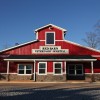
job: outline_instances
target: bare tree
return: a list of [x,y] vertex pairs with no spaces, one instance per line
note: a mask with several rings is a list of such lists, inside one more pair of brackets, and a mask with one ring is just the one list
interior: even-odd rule
[[96,24],[94,26],[95,32],[98,33],[99,37],[100,35],[100,20],[98,20]]
[[87,34],[86,32],[86,38],[82,40],[88,45],[86,46],[88,46],[92,48],[98,49],[99,44],[100,40],[98,39],[98,35],[96,33],[92,32],[88,32]]
[[96,24],[95,24],[93,28],[94,28],[94,32],[87,32],[86,34],[86,38],[82,40],[89,46],[89,47],[97,49],[100,49],[100,45],[99,47],[100,43],[100,20],[98,20]]

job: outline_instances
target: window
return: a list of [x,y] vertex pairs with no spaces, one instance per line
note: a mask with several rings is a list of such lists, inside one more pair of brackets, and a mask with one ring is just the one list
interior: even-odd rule
[[46,43],[47,45],[51,45],[54,44],[54,33],[46,33]]
[[68,66],[68,74],[71,75],[83,75],[83,68],[82,64],[71,64],[69,65]]
[[47,71],[47,67],[46,69],[47,65],[46,67],[46,62],[39,62],[38,70],[38,74],[41,75],[46,75]]
[[32,65],[28,64],[19,64],[18,69],[18,74],[24,74],[22,75],[27,74],[32,74]]
[[60,74],[61,76],[62,72],[62,63],[55,62],[54,65],[54,73],[55,75],[59,75]]

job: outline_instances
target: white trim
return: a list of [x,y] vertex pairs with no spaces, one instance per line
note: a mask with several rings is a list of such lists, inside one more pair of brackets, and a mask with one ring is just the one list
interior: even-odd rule
[[29,61],[33,62],[35,59],[3,59],[6,61]]
[[5,51],[6,51],[17,48],[21,46],[26,45],[30,43],[38,41],[39,40],[36,40],[28,42],[15,46],[13,46],[13,47],[2,50],[0,52],[1,53]]
[[53,76],[53,72],[47,72],[47,74],[52,74]]
[[90,55],[93,57],[100,57],[100,55]]
[[38,40],[38,32],[36,32],[36,40]]
[[[45,45],[55,45],[55,32],[53,31],[46,31],[45,34]],[[54,44],[47,44],[47,40],[46,42],[47,38],[47,34],[49,33],[53,33],[54,35]]]
[[9,61],[7,61],[7,74],[9,74]]
[[16,74],[19,76],[27,76],[28,75],[29,76],[33,74]]
[[[83,64],[68,64],[68,75],[71,76],[82,76],[84,74],[83,69]],[[74,72],[75,70],[75,74],[69,74],[69,67],[70,65],[74,65],[75,69]],[[76,71],[76,65],[81,65],[82,69],[82,74],[77,74]]]
[[33,72],[34,76],[34,80],[33,78],[34,82],[36,79],[36,63],[34,59],[34,74]]
[[79,46],[83,48],[87,49],[100,53],[100,50],[96,50],[96,49],[84,46],[77,43],[76,43],[66,40],[63,41],[70,43],[74,45]]
[[93,74],[91,73],[83,73],[86,74]]
[[[16,73],[8,73],[11,74],[18,74]],[[6,73],[0,73],[1,74],[8,74]]]
[[94,72],[93,65],[93,61],[91,61],[91,71],[92,75]]
[[[98,74],[100,74],[100,73],[93,73],[93,75]],[[83,73],[86,74],[91,74],[92,76],[92,73]]]
[[57,26],[52,24],[47,24],[49,25],[46,25],[37,29],[35,29],[35,32],[39,31],[41,29],[45,28],[49,26],[52,26],[61,30],[65,32],[67,31],[67,30]]
[[40,61],[96,61],[98,59],[3,59],[6,61],[35,61],[33,60]]
[[[53,62],[53,75],[63,75],[63,73],[62,62],[57,62]],[[59,64],[61,64],[61,73],[60,74],[56,74],[55,71],[55,65],[56,63]]]
[[18,74],[16,73],[8,73],[11,74]]
[[65,70],[64,74],[67,74],[67,72],[66,69],[67,71],[66,66],[66,61],[64,61],[64,66]]
[[[65,40],[55,40],[55,42],[59,42],[58,41],[60,42]],[[40,41],[44,41],[45,42],[47,40],[38,40]]]
[[54,41],[59,42],[63,41],[65,40],[56,40]]
[[[38,75],[47,75],[47,62],[38,62]],[[45,65],[45,74],[40,74],[39,71],[39,65],[40,63],[44,63]]]
[[100,74],[100,73],[92,73],[95,74]]

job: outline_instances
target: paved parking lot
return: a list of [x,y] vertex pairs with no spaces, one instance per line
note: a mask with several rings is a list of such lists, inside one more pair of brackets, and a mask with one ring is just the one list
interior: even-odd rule
[[63,83],[25,83],[27,84],[23,83],[7,83],[9,84],[5,83],[5,84],[0,83],[0,100],[100,100],[100,86],[98,82],[98,84],[88,83],[73,84]]

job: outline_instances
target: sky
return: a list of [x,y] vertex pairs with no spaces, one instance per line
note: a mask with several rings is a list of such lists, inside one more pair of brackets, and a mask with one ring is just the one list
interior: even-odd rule
[[7,45],[7,47],[11,47],[15,45],[15,43],[19,43],[20,44],[25,43],[30,41],[35,40],[35,35],[34,30],[41,27],[51,23],[52,24],[56,25],[63,28],[67,30],[67,35],[66,33],[65,39],[70,41],[75,42],[82,45],[86,45],[82,39],[86,37],[86,32],[89,32],[94,30],[94,26],[100,18],[100,0],[0,0],[0,50],[4,49]]

